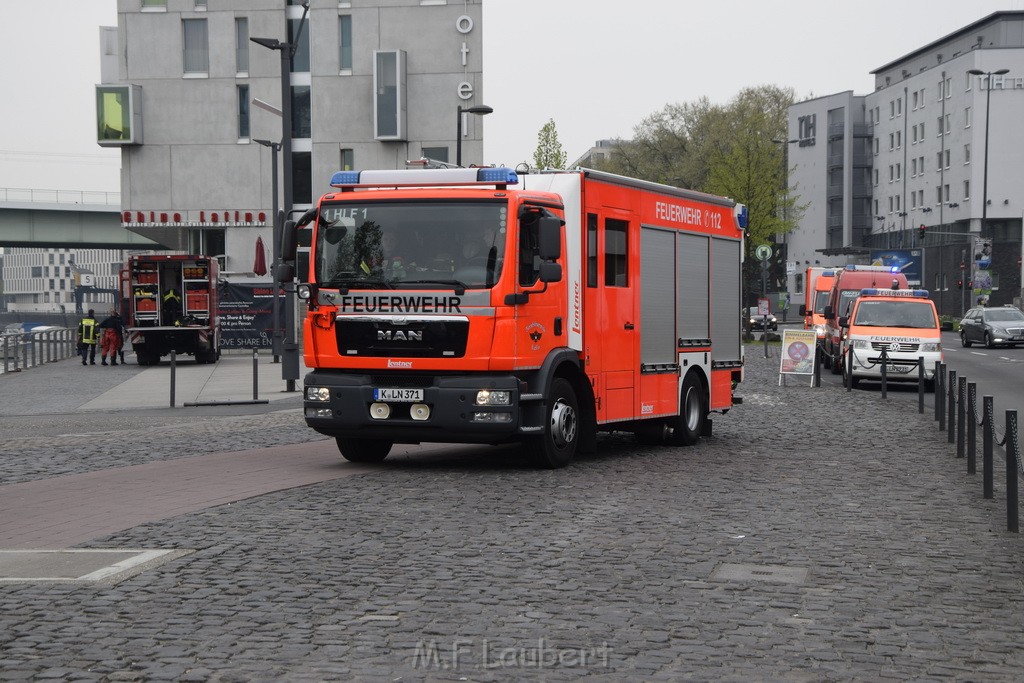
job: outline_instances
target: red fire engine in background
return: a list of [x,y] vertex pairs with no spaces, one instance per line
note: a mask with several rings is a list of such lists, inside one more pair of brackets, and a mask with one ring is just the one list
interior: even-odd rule
[[[335,189],[299,220],[297,227],[310,226],[308,277],[300,271],[299,295],[309,303],[304,323],[304,362],[312,370],[304,380],[304,416],[309,427],[336,438],[342,456],[358,463],[384,460],[394,443],[445,442],[486,443],[523,442],[536,463],[550,468],[566,465],[579,449],[594,449],[598,430],[632,431],[644,442],[686,446],[711,431],[710,411],[726,411],[734,405],[733,387],[742,379],[741,288],[745,208],[729,199],[590,170],[519,174],[507,168],[447,169],[338,172],[330,183]],[[287,225],[283,242],[286,258],[295,253],[296,225]]]
[[219,292],[218,287],[218,264],[215,258],[199,255],[172,255],[150,254],[130,256],[120,271],[121,299],[126,328],[126,341],[130,341],[139,365],[153,365],[170,352],[193,355],[197,363],[212,363],[219,359],[220,329],[218,315]]

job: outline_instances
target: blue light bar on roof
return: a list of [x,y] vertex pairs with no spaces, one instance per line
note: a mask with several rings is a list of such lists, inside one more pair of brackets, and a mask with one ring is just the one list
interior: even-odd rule
[[331,187],[337,187],[345,185],[358,185],[360,173],[359,171],[338,171],[332,175],[330,183]]
[[332,176],[330,186],[338,188],[367,187],[444,186],[463,186],[479,184],[518,184],[518,177],[515,171],[506,167],[487,167],[485,168],[442,168],[385,170],[339,171]]
[[892,266],[860,265],[852,264],[847,266],[846,265],[846,270],[868,272],[876,272],[899,273],[901,272],[901,266]]
[[876,288],[865,288],[861,290],[861,296],[873,296],[877,295],[882,296],[908,297],[921,298],[928,298],[930,294],[928,290],[917,289],[913,290],[903,290]]

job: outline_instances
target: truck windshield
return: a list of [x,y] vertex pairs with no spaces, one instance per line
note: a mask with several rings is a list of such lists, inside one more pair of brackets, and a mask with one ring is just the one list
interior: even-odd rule
[[500,277],[504,260],[508,219],[508,205],[502,201],[362,201],[324,202],[320,210],[321,217],[315,240],[315,278],[321,287],[357,288],[432,288],[443,287],[492,288]]
[[853,324],[857,325],[881,327],[924,328],[929,329],[937,327],[934,311],[929,302],[899,301],[870,301],[862,300],[857,310]]
[[828,303],[830,293],[828,290],[816,291],[813,307],[813,313],[823,315],[825,307]]

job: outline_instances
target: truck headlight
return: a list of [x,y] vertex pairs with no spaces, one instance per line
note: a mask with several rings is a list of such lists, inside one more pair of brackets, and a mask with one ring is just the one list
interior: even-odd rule
[[306,389],[306,399],[312,401],[329,401],[330,397],[330,391],[328,387],[308,386]]
[[827,327],[822,324],[818,324],[814,326],[816,337],[820,339],[825,337],[827,333]]
[[869,340],[852,340],[852,347],[855,349],[870,349],[871,347]]
[[922,343],[919,347],[920,352],[941,352],[941,343],[937,342],[931,343]]
[[476,405],[485,406],[485,405],[496,406],[506,406],[510,405],[511,396],[511,392],[507,391],[485,390],[479,390],[476,396]]

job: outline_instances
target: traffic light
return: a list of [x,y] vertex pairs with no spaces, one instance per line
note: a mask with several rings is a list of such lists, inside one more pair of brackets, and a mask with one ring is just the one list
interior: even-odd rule
[[967,283],[967,288],[970,289],[968,290],[973,289],[973,282],[972,280],[968,280]]
[[926,227],[923,223],[919,227],[918,232],[919,240],[923,240],[925,239],[926,231]]
[[959,279],[956,282],[957,288],[961,290],[963,289],[963,280]]

